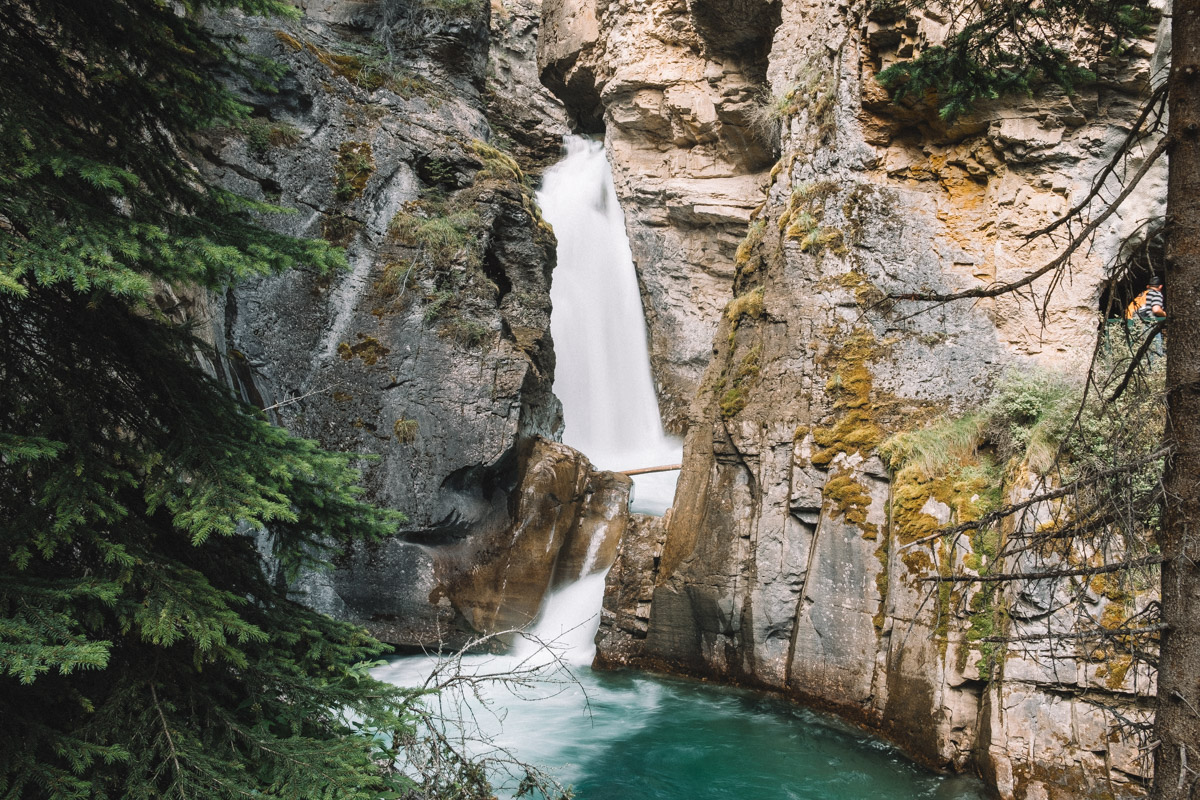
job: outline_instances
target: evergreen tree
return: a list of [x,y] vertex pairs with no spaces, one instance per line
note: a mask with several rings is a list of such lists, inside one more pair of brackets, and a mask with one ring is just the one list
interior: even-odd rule
[[156,311],[149,298],[157,283],[221,290],[241,277],[271,273],[301,263],[323,270],[341,266],[343,257],[325,243],[292,239],[265,231],[254,218],[271,210],[207,183],[188,157],[191,137],[209,126],[234,123],[248,112],[218,79],[237,72],[268,83],[279,67],[248,60],[198,23],[205,9],[294,15],[281,0],[0,0],[0,796],[68,798],[385,797],[402,786],[389,773],[397,743],[408,730],[407,693],[369,678],[364,665],[382,649],[361,630],[325,617],[288,600],[281,581],[267,579],[253,531],[287,575],[319,563],[330,543],[382,536],[398,517],[361,501],[351,460],[273,427],[194,365],[195,340]]
[[[950,121],[970,111],[978,102],[1016,93],[1029,93],[1051,84],[1073,94],[1075,87],[1096,80],[1096,74],[1083,60],[1097,61],[1120,54],[1133,37],[1145,35],[1156,13],[1146,0],[1004,0],[1000,2],[955,4],[923,0],[901,0],[894,8],[933,7],[953,21],[952,33],[943,43],[924,48],[916,59],[896,63],[879,73],[878,80],[892,92],[893,99],[935,100],[940,117]],[[1082,43],[1082,51],[1071,52]]]

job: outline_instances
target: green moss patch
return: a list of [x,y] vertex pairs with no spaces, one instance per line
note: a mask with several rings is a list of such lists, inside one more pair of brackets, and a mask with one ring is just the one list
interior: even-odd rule
[[743,410],[748,401],[750,384],[759,374],[760,369],[759,362],[761,347],[756,345],[744,355],[731,376],[723,376],[717,386],[717,391],[720,395],[719,405],[722,417],[729,418],[734,416]]
[[393,433],[398,442],[405,444],[412,443],[416,438],[419,428],[418,422],[412,419],[402,418],[395,421],[393,427]]
[[862,308],[871,308],[883,304],[887,299],[886,294],[860,272],[852,270],[837,277],[837,284],[854,293],[856,304]]
[[352,345],[344,342],[338,345],[338,353],[343,359],[348,361],[357,358],[361,360],[366,366],[373,366],[390,352],[390,348],[386,347],[375,338],[359,333],[357,337],[359,341]]
[[302,42],[288,34],[278,31],[275,36],[294,52],[306,47],[321,64],[353,85],[370,92],[380,89],[386,89],[406,99],[435,94],[435,87],[425,78],[397,65],[380,46],[375,46],[343,51],[335,51],[320,47],[311,42]]
[[813,440],[820,449],[812,456],[811,461],[815,466],[826,467],[840,454],[860,453],[865,456],[874,450],[885,438],[885,433],[876,420],[876,406],[872,403],[873,377],[866,364],[878,356],[879,350],[873,333],[864,325],[855,328],[840,346],[831,348],[822,360],[824,364],[835,367],[835,371],[827,382],[826,388],[834,398],[833,412],[837,415],[833,425],[812,429]]
[[347,215],[338,213],[323,214],[321,219],[322,237],[331,243],[340,247],[346,247],[362,229],[363,223]]
[[873,616],[873,624],[878,632],[882,632],[885,626],[886,618],[886,609],[890,584],[890,537],[886,535],[880,537],[880,545],[875,552],[875,556],[882,566],[875,579],[876,587],[879,594],[879,605],[877,613]]
[[549,224],[545,221],[537,204],[535,190],[532,183],[513,156],[493,145],[475,139],[470,145],[471,150],[481,163],[482,167],[475,177],[476,182],[498,181],[515,187],[520,193],[523,208],[535,222],[539,229],[547,233],[551,231]]
[[817,254],[827,249],[838,255],[843,255],[847,252],[844,234],[839,228],[823,225],[827,200],[839,190],[838,184],[830,180],[813,184],[802,184],[794,189],[779,220],[779,229],[787,238],[799,241],[801,251]]
[[764,291],[761,286],[751,291],[734,298],[726,305],[725,312],[726,319],[734,326],[738,325],[742,319],[747,318],[754,320],[761,319],[765,314]]
[[765,219],[758,219],[750,225],[746,236],[737,248],[735,255],[735,265],[738,270],[747,275],[752,274],[757,271],[762,257],[757,253],[763,241],[763,237],[767,226]]
[[834,517],[841,516],[848,522],[861,530],[865,539],[874,540],[878,538],[878,526],[867,520],[871,497],[865,486],[850,472],[838,472],[827,480],[822,490],[823,498],[829,506]]

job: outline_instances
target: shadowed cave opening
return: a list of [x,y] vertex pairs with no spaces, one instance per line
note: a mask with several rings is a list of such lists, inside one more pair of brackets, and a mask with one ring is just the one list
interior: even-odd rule
[[[1156,275],[1165,281],[1165,245],[1163,232],[1160,226],[1129,251],[1125,265],[1114,272],[1114,278],[1109,281],[1100,294],[1098,308],[1102,315],[1102,320],[1118,320],[1124,318],[1126,307],[1146,288],[1151,277]],[[1164,284],[1164,298],[1170,288]]]

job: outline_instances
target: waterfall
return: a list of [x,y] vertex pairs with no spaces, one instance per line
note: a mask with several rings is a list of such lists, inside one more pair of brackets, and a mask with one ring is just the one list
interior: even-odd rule
[[[489,760],[498,796],[511,798],[523,795],[523,771],[504,772],[502,755],[506,749],[550,770],[582,798],[639,797],[649,800],[720,800],[741,795],[771,799],[818,797],[836,800],[881,796],[896,800],[931,798],[981,800],[987,795],[969,780],[929,775],[856,730],[779,701],[709,685],[628,673],[597,673],[590,670],[604,587],[604,571],[589,574],[599,545],[594,539],[578,579],[547,596],[539,620],[505,655],[417,656],[396,659],[372,671],[376,677],[407,687],[446,685],[427,702],[442,715],[440,733],[460,751]],[[565,440],[603,468],[630,469],[678,462],[679,444],[663,434],[652,382],[636,277],[609,168],[600,144],[569,136],[566,159],[547,171],[539,202],[559,238],[558,267],[554,277],[552,331],[558,356],[555,390],[565,406]],[[669,507],[675,477],[673,473],[651,502]],[[415,778],[418,771],[400,763]]]
[[[650,370],[646,329],[634,265],[610,169],[602,144],[580,136],[566,137],[566,158],[546,171],[538,202],[558,239],[558,260],[551,291],[553,306],[551,328],[557,359],[554,391],[563,404],[565,426],[563,441],[585,454],[600,469],[624,470],[678,463],[682,447],[677,439],[664,434]],[[635,510],[661,514],[672,503],[676,474],[639,476],[635,481]]]
[[606,572],[597,572],[560,588],[545,598],[540,615],[527,636],[519,637],[511,654],[515,663],[547,663],[556,659],[575,668],[590,666],[595,654],[595,637],[599,625]]

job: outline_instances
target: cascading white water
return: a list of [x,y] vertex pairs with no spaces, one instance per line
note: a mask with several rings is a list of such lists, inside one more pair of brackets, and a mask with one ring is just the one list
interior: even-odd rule
[[[551,291],[553,306],[551,328],[557,360],[554,390],[564,406],[564,442],[583,452],[598,468],[620,470],[666,465],[680,461],[680,441],[664,434],[651,375],[646,330],[637,279],[623,218],[602,144],[580,136],[566,137],[566,158],[546,171],[538,202],[558,239],[558,260]],[[636,479],[635,510],[662,514],[672,501],[677,473],[641,476]]]
[[[594,673],[590,670],[605,578],[585,564],[582,579],[549,595],[532,630],[506,655],[471,655],[447,661],[436,656],[400,658],[373,671],[377,677],[408,687],[446,685],[430,702],[445,713],[445,729],[461,751],[494,761],[498,749],[508,749],[524,760],[547,768],[585,800],[635,796],[652,800],[719,800],[743,796],[785,800],[846,800],[883,795],[895,800],[981,800],[986,795],[972,782],[926,774],[878,741],[793,706],[733,690],[642,675]],[[555,390],[564,404],[565,440],[605,469],[630,469],[678,462],[679,444],[663,434],[649,369],[645,330],[633,266],[609,169],[600,144],[568,136],[566,160],[547,171],[539,202],[559,238],[558,267],[554,278],[552,331],[558,356]],[[671,504],[675,474],[655,490],[638,477],[641,511],[661,511]],[[499,797],[516,797],[521,774],[506,783],[500,768],[494,777]],[[475,678],[465,682],[448,678],[446,670]],[[570,665],[573,676],[557,668]]]

